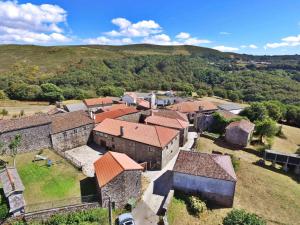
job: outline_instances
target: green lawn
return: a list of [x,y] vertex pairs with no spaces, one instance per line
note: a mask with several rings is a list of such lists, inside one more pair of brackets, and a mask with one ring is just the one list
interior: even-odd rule
[[95,194],[96,185],[83,175],[82,172],[75,168],[61,157],[50,150],[44,150],[42,155],[46,156],[55,163],[50,167],[46,166],[46,161],[32,162],[35,156],[39,152],[34,152],[17,155],[16,160],[16,164],[21,178],[25,187],[25,191],[24,194],[26,203],[29,207],[25,208],[29,211],[36,210],[42,208],[61,206],[73,203],[78,203],[82,200],[80,198],[84,192],[84,195],[91,194]]
[[[247,151],[241,150],[230,150],[226,144],[224,143],[217,142],[217,144],[212,140],[202,137],[201,136],[198,145],[198,150],[202,152],[210,152],[214,150],[220,151],[226,153],[233,154],[239,158],[240,158],[240,165],[237,174],[238,179],[235,196],[234,205],[235,208],[241,208],[259,215],[267,220],[267,224],[276,225],[295,225],[299,224],[300,218],[300,185],[293,175],[284,173],[281,169],[275,169],[269,166],[263,167],[256,165],[255,162],[260,158],[255,154],[255,150],[251,151],[251,146]],[[195,218],[188,213],[185,203],[179,199],[173,198],[168,213],[169,221],[171,225],[179,224],[186,225],[209,225],[222,224],[222,220],[231,209],[220,209],[210,210],[199,218]]]

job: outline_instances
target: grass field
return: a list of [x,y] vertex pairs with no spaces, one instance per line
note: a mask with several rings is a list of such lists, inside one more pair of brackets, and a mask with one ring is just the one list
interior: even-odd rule
[[286,137],[286,139],[277,137],[275,137],[273,146],[272,147],[273,149],[290,153],[295,153],[300,146],[300,128],[293,127],[285,125],[282,125],[282,130],[284,134]]
[[[238,179],[234,203],[234,208],[242,208],[259,215],[267,220],[267,224],[276,225],[295,225],[299,224],[300,218],[300,185],[292,175],[285,173],[278,169],[275,169],[269,166],[264,167],[258,166],[254,163],[260,158],[255,154],[255,150],[250,152],[250,147],[247,151],[239,150],[231,150],[227,148],[226,144],[220,142],[216,144],[213,140],[201,137],[197,147],[200,152],[210,152],[214,150],[233,154],[240,158],[240,166],[237,172]],[[183,201],[174,198],[171,203],[169,210],[170,225],[180,224],[187,225],[209,225],[222,224],[222,220],[226,214],[231,210],[229,209],[221,209],[211,210],[203,214],[200,219],[194,217],[189,214]]]
[[[4,118],[7,119],[13,117],[13,115],[19,115],[22,110],[24,111],[25,115],[32,115],[39,112],[43,112],[45,113],[49,111],[51,109],[55,107],[47,102],[29,101],[4,100],[3,100],[1,101],[0,102],[0,110],[5,109],[7,110],[9,114]],[[1,119],[3,117],[1,116],[0,116]]]
[[46,166],[46,161],[32,162],[37,152],[26,153],[17,155],[16,160],[16,164],[21,178],[25,187],[25,191],[24,194],[26,203],[29,207],[25,208],[30,211],[39,209],[40,208],[46,208],[50,206],[55,206],[55,207],[74,203],[78,203],[81,199],[79,198],[83,195],[95,194],[96,185],[88,180],[82,173],[52,151],[48,150],[44,150],[42,155],[46,156],[55,163],[50,167]]

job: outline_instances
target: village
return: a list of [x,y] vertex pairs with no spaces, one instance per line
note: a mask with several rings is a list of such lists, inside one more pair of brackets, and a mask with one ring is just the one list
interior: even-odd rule
[[[16,118],[8,118],[0,120],[1,162],[3,168],[0,173],[0,179],[3,189],[3,195],[7,200],[9,207],[9,220],[24,218],[29,221],[48,218],[58,213],[66,213],[95,208],[108,208],[110,225],[123,211],[129,212],[136,224],[179,224],[179,216],[174,215],[174,198],[196,196],[196,200],[206,205],[202,208],[221,209],[223,214],[238,204],[242,204],[235,198],[237,190],[240,199],[239,179],[246,179],[237,175],[237,169],[245,169],[243,164],[238,168],[242,159],[265,171],[273,170],[287,178],[299,179],[300,173],[300,155],[281,149],[266,148],[263,152],[256,151],[249,147],[255,142],[255,125],[248,118],[239,115],[247,106],[242,104],[212,99],[201,99],[189,97],[179,97],[173,91],[145,92],[126,92],[120,97],[101,97],[72,102],[58,102],[46,112],[41,112]],[[219,126],[224,126],[221,134],[215,130]],[[63,173],[72,174],[71,178],[62,176]],[[48,179],[42,186],[44,175]],[[270,218],[265,214],[260,216]]]

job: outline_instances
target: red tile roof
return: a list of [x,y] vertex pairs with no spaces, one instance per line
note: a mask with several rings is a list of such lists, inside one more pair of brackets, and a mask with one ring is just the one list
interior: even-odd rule
[[186,101],[188,102],[183,102],[172,105],[167,107],[169,109],[178,111],[184,113],[198,112],[201,107],[202,112],[203,111],[207,111],[216,110],[218,109],[216,105],[215,106],[212,102],[206,101]]
[[154,116],[150,116],[146,118],[145,122],[146,124],[150,124],[162,126],[167,127],[179,129],[187,128],[189,125],[189,123],[185,121],[177,119],[167,118],[168,117]]
[[137,163],[125,154],[121,153],[113,152],[109,151],[94,163],[95,171],[97,180],[100,187],[104,186],[124,171],[133,170],[143,170],[143,167]]
[[85,99],[84,102],[87,106],[94,106],[108,104],[112,104],[113,102],[114,101],[110,98],[106,97],[104,98],[99,98]]
[[146,109],[150,109],[150,102],[142,99],[138,99],[137,102],[137,106],[140,106]]
[[139,112],[138,111],[138,110],[132,107],[125,107],[127,108],[115,109],[117,110],[108,111],[96,114],[95,115],[95,123],[100,123],[107,118],[113,119],[126,115]]
[[186,174],[211,178],[232,181],[236,182],[237,178],[233,168],[230,156],[226,155],[209,154],[205,153],[186,151],[180,151],[174,167],[173,171]]
[[152,110],[152,115],[157,116],[165,117],[174,119],[178,119],[188,122],[188,118],[187,118],[186,114],[176,111],[172,110],[164,109],[160,109],[156,110]]
[[123,138],[146,144],[158,147],[163,148],[172,140],[179,134],[179,131],[172,129],[159,126],[155,126],[136,123],[129,122],[125,121],[110,119],[106,119],[94,128],[95,131],[97,131],[115,136],[121,136],[120,130],[123,126],[124,130]]
[[254,124],[247,120],[243,119],[242,120],[233,122],[229,124],[226,128],[226,130],[229,129],[236,127],[240,128],[240,129],[245,131],[249,133],[250,133],[254,130],[255,126]]
[[128,108],[129,107],[125,104],[115,104],[111,106],[105,106],[101,108],[103,111],[110,111],[120,109]]

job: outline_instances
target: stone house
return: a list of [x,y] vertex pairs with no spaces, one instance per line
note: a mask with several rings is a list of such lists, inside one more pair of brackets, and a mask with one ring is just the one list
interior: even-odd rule
[[141,195],[141,175],[143,167],[130,158],[125,154],[114,152],[109,151],[94,163],[96,177],[97,183],[97,188],[101,205],[103,207],[109,207],[109,198],[113,205],[117,208],[122,208],[132,199],[138,200]]
[[187,151],[180,151],[173,170],[173,188],[187,193],[196,194],[200,195],[202,198],[220,206],[228,207],[232,207],[235,193],[235,188],[237,180],[231,161],[230,156]]
[[114,151],[127,154],[130,158],[134,159],[137,163],[147,162],[148,169],[161,169],[176,155],[179,150],[179,132],[176,130],[159,126],[155,126],[111,119],[106,119],[94,128],[93,135],[93,139],[96,144],[106,147],[111,150]]
[[10,153],[9,145],[12,139],[17,135],[21,135],[21,145],[17,148],[18,153],[23,152],[28,152],[45,148],[51,148],[50,130],[51,132],[51,119],[49,115],[45,114],[39,114],[41,115],[36,115],[7,120],[0,120],[0,139],[4,144],[3,151],[8,154]]
[[25,213],[25,202],[23,194],[25,188],[19,175],[15,167],[5,167],[0,173],[0,179],[5,197],[7,198],[10,210],[8,212],[14,216],[18,216]]
[[89,111],[95,112],[101,108],[107,106],[112,106],[113,102],[114,101],[110,98],[106,97],[102,98],[97,98],[87,99],[83,100],[84,104],[85,104]]
[[90,117],[88,113],[84,111],[75,111],[73,112],[59,114],[52,116],[52,123],[51,134],[52,146],[54,150],[60,151],[64,151],[87,144],[90,139],[91,133],[94,127],[94,120]]
[[186,114],[190,122],[194,122],[195,115],[198,113],[210,114],[218,110],[217,106],[212,103],[213,102],[205,101],[185,101],[167,107],[168,109],[178,111],[182,113]]
[[250,141],[255,127],[255,125],[249,121],[244,119],[242,120],[233,122],[228,125],[225,129],[225,140],[229,143],[241,146],[246,147]]
[[100,123],[107,118],[114,119],[127,115],[132,114],[136,114],[134,113],[140,112],[138,110],[133,107],[127,107],[126,105],[126,108],[122,108],[113,110],[107,111],[100,113],[95,114],[95,124],[99,124]]
[[180,133],[180,138],[179,145],[182,146],[186,143],[187,139],[189,126],[189,122],[174,118],[170,118],[166,117],[151,115],[153,116],[150,116],[145,119],[145,123],[151,125],[155,125],[170,128],[178,130]]

